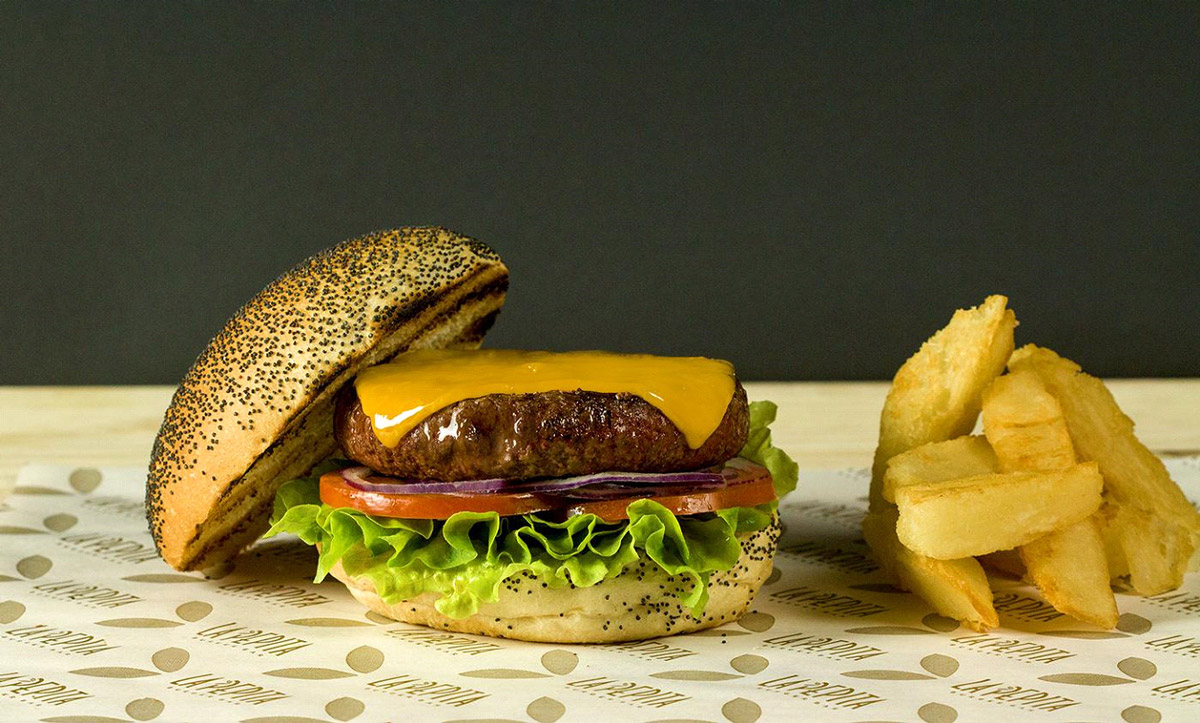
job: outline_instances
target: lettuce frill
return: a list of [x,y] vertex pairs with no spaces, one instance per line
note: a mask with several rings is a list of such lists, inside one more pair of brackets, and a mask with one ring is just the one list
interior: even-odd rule
[[[430,592],[437,594],[436,609],[447,617],[462,618],[476,613],[482,603],[497,601],[503,580],[525,572],[553,587],[587,587],[616,576],[629,564],[646,557],[667,573],[691,581],[691,588],[680,601],[698,616],[708,600],[707,581],[712,572],[730,570],[742,554],[737,537],[769,526],[776,503],[750,508],[732,508],[706,514],[678,517],[651,499],[634,500],[627,508],[629,520],[610,524],[590,513],[555,522],[535,514],[502,517],[495,513],[458,512],[445,521],[400,519],[374,516],[349,508],[332,508],[319,499],[319,474],[345,465],[330,463],[307,477],[286,482],[277,492],[271,526],[266,537],[287,532],[320,549],[316,580],[321,581],[338,561],[350,576],[369,578],[385,603],[392,604]],[[769,428],[777,409],[770,401],[750,404],[751,431],[741,455],[770,469],[780,498],[796,486],[797,464],[771,443]]]

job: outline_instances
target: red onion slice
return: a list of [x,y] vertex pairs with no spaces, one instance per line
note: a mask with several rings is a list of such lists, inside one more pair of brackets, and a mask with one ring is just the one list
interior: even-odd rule
[[446,482],[423,480],[406,480],[377,476],[367,467],[354,467],[340,471],[347,485],[356,489],[386,494],[477,494],[500,493],[561,493],[595,485],[614,485],[646,487],[654,490],[654,494],[659,494],[662,486],[683,486],[689,489],[704,489],[721,486],[726,481],[720,472],[698,471],[670,473],[644,473],[611,471],[579,476],[526,481],[503,479],[470,480],[457,482]]
[[342,470],[340,474],[349,486],[361,490],[387,494],[427,494],[486,493],[509,491],[515,486],[512,480],[499,478],[453,482],[444,482],[415,479],[400,479],[375,475],[368,467],[354,467]]
[[616,483],[601,483],[562,491],[559,496],[575,500],[596,501],[629,497],[665,497],[695,493],[699,491],[709,490],[725,486],[723,483],[716,483],[673,485],[631,485]]

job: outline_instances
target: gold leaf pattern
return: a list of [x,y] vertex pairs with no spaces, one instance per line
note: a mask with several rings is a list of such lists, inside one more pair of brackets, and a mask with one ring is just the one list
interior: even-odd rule
[[[946,686],[968,675],[981,677],[994,668],[995,678],[1074,697],[1127,723],[1159,723],[1170,719],[1182,701],[1150,698],[1149,688],[1167,682],[1172,655],[1162,659],[1144,642],[1171,633],[1150,618],[1166,608],[1141,607],[1147,616],[1124,612],[1113,631],[1088,625],[1076,630],[1069,621],[992,632],[1026,642],[1084,649],[1086,664],[1059,663],[1048,670],[1009,661],[955,660],[950,639],[969,632],[966,626],[906,603],[889,612],[815,630],[767,597],[739,622],[662,642],[683,647],[656,655],[651,644],[613,654],[611,646],[528,645],[503,641],[472,649],[461,636],[421,631],[353,605],[343,589],[300,581],[300,565],[277,566],[269,549],[231,572],[231,596],[197,572],[182,574],[154,561],[134,565],[133,544],[129,560],[103,553],[104,560],[61,550],[58,537],[84,530],[119,540],[137,541],[153,556],[142,520],[102,510],[126,511],[137,473],[107,472],[90,499],[67,485],[68,466],[53,477],[41,472],[22,478],[47,487],[10,498],[0,513],[0,537],[9,549],[0,597],[0,634],[25,626],[92,634],[96,642],[77,645],[110,651],[85,659],[61,655],[61,651],[20,647],[10,652],[56,663],[61,684],[116,693],[101,707],[30,708],[28,716],[63,716],[52,721],[184,721],[201,701],[166,696],[163,684],[191,674],[247,679],[289,693],[317,690],[303,705],[299,698],[257,712],[257,706],[229,707],[231,721],[239,713],[257,722],[336,721],[351,723],[400,716],[395,705],[377,709],[363,686],[383,675],[408,674],[487,691],[525,690],[525,696],[510,700],[510,709],[472,706],[461,719],[524,715],[528,721],[555,723],[587,717],[597,706],[552,691],[576,679],[600,675],[691,695],[689,703],[671,706],[671,717],[757,723],[789,711],[786,699],[754,688],[756,682],[822,666],[826,680],[868,690],[926,692],[927,696],[892,696],[871,718],[941,723],[969,719],[984,704],[948,698]],[[797,656],[793,635],[840,637],[903,655],[863,662],[896,665],[897,670],[853,670],[840,663]],[[249,636],[257,630],[296,636],[279,659],[195,643],[202,629],[230,619]],[[895,608],[896,589],[864,576],[831,587],[814,584],[819,593],[843,592]],[[400,647],[385,632],[396,634],[402,644],[462,646],[468,653],[491,652],[482,659],[438,654],[413,671],[406,661],[417,648]],[[159,601],[103,611],[103,595],[79,592],[88,584]],[[806,580],[795,561],[783,558],[771,577],[776,589]],[[318,671],[285,681],[288,670]],[[627,654],[644,662],[622,666],[619,658]],[[458,670],[486,665],[459,678]],[[1000,593],[1016,590],[1016,583],[1006,582]],[[274,677],[261,673],[282,663]],[[1195,593],[1192,581],[1180,592]]]
[[183,624],[177,621],[153,618],[120,618],[100,621],[95,624],[109,627],[128,628],[167,628],[179,626]]
[[43,521],[43,525],[47,528],[55,532],[62,532],[76,525],[79,519],[73,515],[66,513],[59,513],[46,517]]
[[127,723],[126,719],[101,716],[81,715],[72,715],[68,716],[59,716],[40,719],[43,723]]
[[920,673],[898,670],[868,670],[844,672],[842,676],[860,679],[881,680],[929,680],[936,679],[932,676]]
[[206,581],[200,577],[195,577],[180,573],[153,573],[151,574],[142,574],[123,577],[124,581],[147,583],[202,583]]
[[1072,685],[1095,686],[1106,686],[1126,684],[1135,682],[1129,678],[1125,678],[1093,673],[1064,673],[1042,676],[1038,679],[1045,681]]
[[10,600],[0,603],[0,624],[5,624],[10,623],[20,618],[26,612],[26,607],[20,602],[14,600]]
[[328,715],[333,718],[340,721],[348,721],[362,714],[365,709],[365,704],[361,701],[355,698],[349,697],[341,697],[330,701],[325,707],[325,710]]
[[555,699],[547,697],[540,697],[529,704],[525,712],[538,723],[554,723],[558,720],[565,714],[566,710],[565,706],[559,701]]
[[139,721],[144,721],[151,720],[159,716],[163,711],[165,706],[162,701],[154,698],[140,698],[132,701],[126,705],[125,712],[132,718]]
[[734,698],[724,704],[721,710],[723,716],[732,723],[754,723],[761,717],[762,711],[760,706],[755,702],[745,698]]
[[778,581],[782,576],[782,572],[778,567],[774,567],[768,577],[764,584],[766,585],[770,585]]
[[174,672],[180,669],[186,665],[190,658],[189,654],[185,649],[174,647],[159,650],[151,656],[152,663],[160,670],[166,672]]
[[354,674],[329,668],[315,667],[294,667],[267,671],[263,674],[275,677],[310,680],[325,680],[350,677]]
[[918,710],[918,715],[923,722],[927,723],[952,723],[957,720],[958,714],[954,708],[940,703],[932,702],[922,706]]
[[92,492],[101,484],[103,478],[99,470],[92,468],[80,468],[73,471],[70,475],[68,480],[71,487],[78,492],[85,494]]
[[1117,630],[1127,633],[1134,634],[1142,634],[1150,631],[1152,627],[1151,621],[1141,616],[1131,613],[1125,613],[1120,615],[1116,627]]
[[381,666],[384,661],[384,654],[376,648],[364,645],[350,651],[345,658],[347,665],[352,669],[360,673],[367,673],[375,671]]
[[108,667],[97,667],[77,669],[69,672],[76,674],[96,677],[115,678],[135,678],[159,675],[158,671],[153,671],[130,667],[116,666],[110,666]]
[[928,635],[933,634],[930,630],[904,626],[869,626],[865,627],[846,629],[844,632],[863,635]]
[[533,671],[519,669],[501,668],[492,668],[461,672],[461,676],[473,678],[498,679],[519,679],[546,678],[551,676],[544,673]]
[[955,658],[940,654],[932,654],[923,658],[920,662],[921,667],[927,671],[940,677],[948,677],[956,672],[959,667],[959,663]]
[[344,618],[322,617],[314,617],[289,620],[285,623],[293,625],[315,627],[350,627],[369,626],[369,623],[351,619]]
[[653,673],[650,677],[667,680],[694,681],[723,681],[739,679],[743,676],[740,675],[714,671],[700,670],[678,670]]
[[750,612],[737,621],[738,625],[753,632],[764,632],[772,627],[775,623],[775,617],[767,613],[755,612]]
[[1126,708],[1121,712],[1122,719],[1128,723],[1160,723],[1162,716],[1158,710],[1144,706],[1137,705]]
[[545,669],[557,675],[564,675],[574,671],[578,664],[578,655],[570,651],[560,649],[556,649],[547,652],[541,658],[541,663]]
[[957,620],[934,613],[930,613],[922,619],[922,624],[930,628],[939,632],[951,632],[958,629],[960,624]]
[[41,555],[33,555],[22,559],[16,565],[17,572],[27,579],[36,579],[41,577],[47,573],[53,566],[53,562],[49,559]]
[[769,665],[769,661],[762,656],[750,654],[745,654],[734,658],[730,662],[731,667],[741,673],[748,675],[754,675],[766,669]]
[[213,609],[212,604],[201,601],[191,601],[182,604],[177,607],[175,611],[176,615],[187,622],[195,622],[202,619],[211,613]]
[[1129,657],[1120,661],[1117,665],[1118,669],[1123,673],[1133,678],[1140,680],[1146,680],[1157,674],[1157,667],[1152,661],[1137,657]]
[[34,495],[68,495],[69,493],[59,489],[36,486],[18,486],[13,489],[13,494]]

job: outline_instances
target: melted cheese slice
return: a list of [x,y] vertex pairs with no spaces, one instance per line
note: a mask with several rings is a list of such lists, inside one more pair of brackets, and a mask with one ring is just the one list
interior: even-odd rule
[[385,446],[394,447],[409,432],[430,415],[456,402],[494,394],[524,394],[557,391],[622,392],[637,395],[661,411],[682,433],[691,448],[699,448],[718,427],[734,394],[735,371],[729,362],[698,357],[666,357],[647,355],[625,355],[592,351],[558,353],[534,351],[496,350],[420,350],[403,354],[391,362],[366,369],[357,375],[355,386],[364,411],[372,423],[376,435]]

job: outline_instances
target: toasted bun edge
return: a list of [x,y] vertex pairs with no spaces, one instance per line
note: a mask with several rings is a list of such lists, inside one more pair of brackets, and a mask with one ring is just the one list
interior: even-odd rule
[[[324,408],[363,365],[385,360],[418,344],[429,346],[475,346],[502,306],[508,282],[507,269],[495,253],[482,243],[441,228],[405,228],[373,233],[344,242],[310,258],[279,277],[243,306],[226,324],[189,369],[168,407],[154,446],[147,481],[147,518],[161,556],[176,569],[195,569],[226,561],[262,533],[274,493],[284,476],[301,474],[334,450]],[[331,442],[312,444],[323,435]]]

